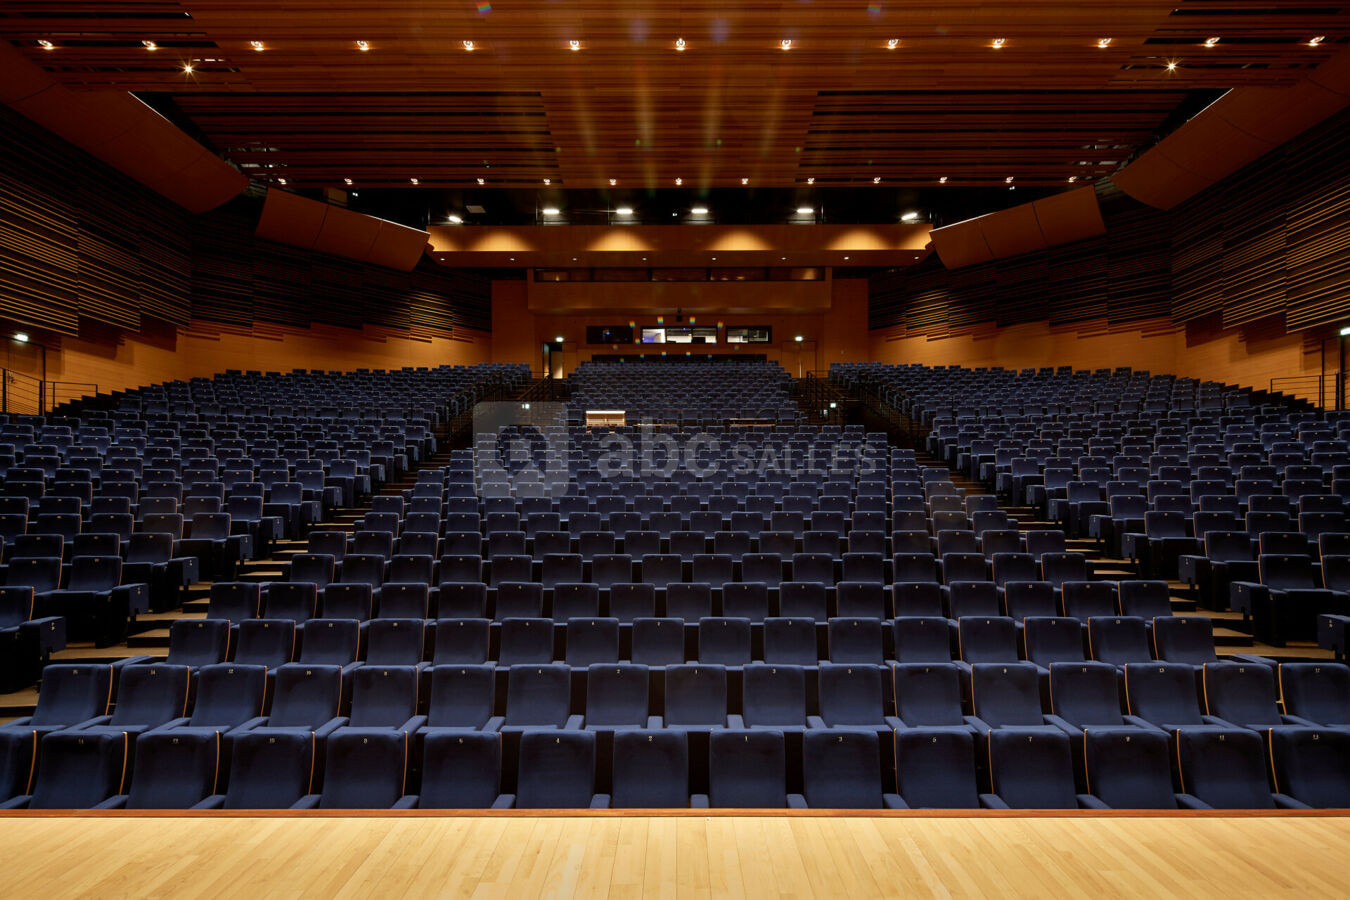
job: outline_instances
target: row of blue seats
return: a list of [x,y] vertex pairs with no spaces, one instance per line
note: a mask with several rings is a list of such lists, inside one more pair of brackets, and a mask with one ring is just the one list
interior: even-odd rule
[[[763,666],[748,669],[742,715],[732,715],[706,690],[719,682],[717,666],[668,669],[664,717],[650,717],[645,667],[591,667],[585,716],[569,715],[567,677],[555,667],[517,667],[513,672],[505,719],[485,718],[481,697],[458,697],[479,667],[434,669],[430,717],[413,716],[416,669],[365,670],[357,684],[350,717],[327,717],[338,710],[341,676],[337,668],[286,666],[277,672],[276,698],[268,717],[247,719],[231,729],[223,752],[219,728],[197,720],[248,714],[249,701],[228,688],[251,683],[257,696],[264,685],[261,668],[215,667],[203,671],[194,715],[159,724],[187,695],[186,670],[154,666],[127,668],[118,711],[65,729],[18,723],[0,730],[9,758],[23,753],[29,728],[42,748],[34,799],[39,807],[90,789],[80,776],[99,772],[97,746],[109,745],[119,754],[118,788],[130,757],[133,774],[150,768],[149,783],[175,781],[159,764],[170,746],[206,744],[230,760],[230,793],[238,806],[256,772],[247,771],[260,748],[290,741],[307,752],[306,782],[339,772],[334,798],[358,796],[343,791],[346,755],[380,740],[400,747],[400,780],[410,770],[443,775],[441,753],[484,741],[470,734],[497,731],[519,752],[522,782],[538,741],[558,743],[581,728],[618,769],[646,757],[618,735],[639,728],[646,742],[682,748],[683,768],[675,782],[687,784],[704,750],[695,735],[709,735],[707,780],[715,785],[721,773],[720,745],[773,740],[777,748],[766,769],[782,787],[787,756],[804,757],[797,782],[827,784],[835,769],[820,754],[827,745],[859,741],[867,752],[834,759],[865,784],[882,787],[888,765],[905,800],[944,795],[950,799],[952,778],[973,788],[977,772],[996,797],[1022,778],[1056,787],[1039,803],[1003,797],[1012,806],[1124,805],[1128,807],[1344,805],[1349,753],[1350,671],[1314,663],[1280,667],[1285,706],[1341,722],[1329,726],[1277,710],[1269,668],[1227,663],[1201,669],[1209,715],[1199,715],[1188,666],[1126,668],[1132,714],[1121,716],[1114,669],[1064,663],[1051,669],[1055,713],[1043,714],[1034,683],[987,665],[975,668],[975,716],[963,716],[943,667],[904,666],[894,669],[897,716],[869,715],[864,680],[876,670],[831,666],[820,669],[822,711],[832,702],[841,714],[833,721],[805,716],[800,668]],[[1100,790],[1106,772],[1092,770],[1098,752],[1149,789],[1120,805],[1073,796]],[[77,673],[54,672],[67,711],[91,700],[77,691],[99,681],[86,671],[83,685]],[[909,754],[938,743],[943,755],[927,758],[925,778],[914,778]],[[1175,797],[1167,764],[1169,739],[1180,763]],[[478,791],[497,790],[498,780],[473,769]],[[1187,766],[1186,757],[1201,746],[1208,766]],[[878,738],[895,747],[893,761],[878,758]],[[578,783],[594,786],[595,750],[588,752],[592,772]],[[720,805],[773,806],[743,798]],[[875,796],[871,803],[832,801],[835,806],[879,806]],[[1023,744],[1042,744],[1025,756],[1011,751]],[[977,745],[988,768],[973,767]],[[243,783],[235,784],[235,765],[245,769]],[[454,679],[459,689],[447,696],[443,687]],[[22,794],[8,805],[24,805],[31,798]],[[1262,733],[1269,748],[1269,770],[1262,749]],[[687,798],[655,805],[687,805]],[[180,765],[181,777],[199,770]]]

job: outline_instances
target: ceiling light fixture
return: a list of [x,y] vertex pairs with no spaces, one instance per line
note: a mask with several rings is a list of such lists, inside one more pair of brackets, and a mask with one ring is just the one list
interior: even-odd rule
[[1112,38],[1102,38],[1098,40],[1097,45],[1098,49],[1105,49],[1109,47],[1112,42]]
[[1204,46],[1207,48],[1213,48],[1220,42],[1221,38],[1219,37],[1209,37],[1204,42]]
[[905,213],[901,216],[901,220],[907,222],[915,220],[919,217],[919,213],[915,211],[910,211]]
[[845,256],[842,258],[846,261],[850,259],[850,257],[849,256]]
[[50,51],[56,49],[53,43],[47,40],[38,40],[37,43],[40,48],[46,51]]
[[452,224],[461,224],[463,220],[460,216],[452,214],[447,216],[448,221]]
[[476,46],[475,42],[472,40],[463,40],[462,45],[465,51],[471,52],[475,50]]
[[622,216],[631,216],[633,213],[633,209],[629,207],[620,207],[615,209],[615,214]]
[[882,179],[878,176],[872,179],[873,183],[875,184],[879,184],[881,180]]
[[617,184],[617,179],[611,178],[609,181],[610,186],[616,186]]
[[1014,176],[1009,176],[1005,178],[1005,183],[1011,184],[1014,180]]
[[690,212],[694,215],[706,215],[709,211],[707,207],[700,206],[691,208]]
[[556,336],[555,337],[555,341],[559,343],[563,343],[565,339],[564,336],[560,335]]
[[814,213],[814,209],[808,206],[804,206],[796,208],[796,213],[799,215],[810,215]]
[[1077,179],[1078,176],[1074,175],[1068,178],[1068,182],[1071,183],[1075,183]]
[[806,183],[810,185],[814,184],[815,179],[813,178],[815,177],[809,177],[806,179]]
[[543,178],[543,184],[546,185],[550,185],[551,183],[551,179],[549,178]]
[[349,186],[353,184],[353,179],[349,178],[344,178],[344,183]]
[[681,186],[682,184],[682,178],[678,177],[674,179],[674,182],[676,186]]
[[1001,49],[1005,45],[1006,39],[1002,38],[995,38],[992,42],[992,49]]
[[581,42],[578,40],[570,40],[569,43],[570,50],[575,51],[579,51],[581,48]]
[[259,52],[264,51],[265,47],[263,42],[254,40],[249,42],[251,47],[255,52]]
[[364,40],[356,40],[356,46],[358,50],[364,52],[369,51],[370,47],[368,42]]
[[676,51],[684,51],[687,45],[685,41],[682,37],[676,39],[675,46]]
[[895,38],[887,40],[887,49],[892,50],[896,49],[899,44],[899,39]]
[[744,177],[741,179],[741,183],[744,187],[744,185],[748,185],[749,179]]
[[554,207],[546,207],[541,210],[543,215],[548,216],[557,216],[560,212],[558,208]]
[[1315,47],[1319,46],[1322,42],[1326,40],[1326,36],[1318,36],[1311,38],[1308,42],[1308,47]]
[[481,185],[485,184],[485,179],[480,177],[476,179],[477,183],[477,184]]
[[797,335],[793,338],[795,342],[802,342],[805,338],[801,335]]
[[791,50],[793,43],[792,39],[783,39],[780,43],[780,49],[786,51]]
[[157,51],[159,46],[153,41],[147,40],[143,40],[142,43],[146,50],[151,51]]
[[1178,67],[1178,60],[1168,60],[1166,63],[1166,71],[1170,72],[1175,71]]
[[20,343],[27,343],[30,339],[28,334],[23,332],[16,332],[13,336],[13,340]]
[[942,176],[938,178],[938,182],[941,184],[947,183],[948,177],[946,176]]
[[194,68],[191,62],[188,62],[183,65],[183,72],[186,74],[193,74]]
[[416,185],[420,183],[418,178],[414,177],[410,179],[411,184]]
[[287,179],[283,177],[278,177],[277,182],[284,187],[287,183]]

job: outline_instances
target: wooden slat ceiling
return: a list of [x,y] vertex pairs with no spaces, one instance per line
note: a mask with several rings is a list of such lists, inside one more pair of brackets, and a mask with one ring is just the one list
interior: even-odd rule
[[884,182],[891,185],[991,185],[1013,175],[1019,185],[1054,185],[1106,176],[1151,138],[1190,90],[1292,84],[1338,49],[1350,34],[1350,5],[1273,0],[931,1],[923,4],[845,0],[714,2],[557,0],[389,0],[356,4],[317,0],[2,0],[0,34],[71,89],[169,94],[207,138],[249,174],[298,186],[413,186],[485,185],[603,187],[613,178],[626,187],[726,187],[748,178],[756,186]]

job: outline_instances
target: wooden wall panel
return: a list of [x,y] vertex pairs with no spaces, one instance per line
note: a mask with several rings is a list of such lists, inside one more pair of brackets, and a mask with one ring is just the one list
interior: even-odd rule
[[343,259],[254,237],[260,211],[254,201],[243,197],[209,213],[193,215],[10,110],[0,106],[0,317],[62,335],[76,335],[88,323],[138,332],[152,320],[183,326],[193,319],[247,327],[258,321],[305,328],[317,322],[356,329],[368,324],[415,334],[447,336],[458,327],[489,330],[490,283],[483,274],[452,270],[421,258],[425,237],[413,229],[385,228],[379,220],[348,214],[371,223],[365,244],[379,243],[381,259],[419,267],[411,272]]
[[904,327],[907,334],[945,335],[983,323],[1005,326],[1043,320],[1054,326],[1100,320],[1110,326],[1165,318],[1177,324],[1212,318],[1225,328],[1280,321],[1291,331],[1350,320],[1350,167],[1350,112],[1342,112],[1320,128],[1302,135],[1166,213],[1121,199],[1109,216],[1106,236],[948,273],[934,259],[905,270],[894,270],[871,277],[870,328]]

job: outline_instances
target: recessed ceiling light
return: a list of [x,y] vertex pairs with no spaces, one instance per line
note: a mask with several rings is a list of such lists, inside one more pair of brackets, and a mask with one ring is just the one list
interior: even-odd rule
[[462,43],[464,50],[471,52],[475,50],[476,48],[475,42],[472,40],[463,40]]
[[797,335],[794,337],[794,341],[798,342],[802,342],[804,339],[802,335]]
[[992,42],[992,47],[995,49],[1001,49],[1005,45],[1006,39],[1002,38],[995,38]]
[[905,213],[901,216],[901,220],[906,222],[915,220],[919,217],[919,213],[915,211],[910,211]]
[[616,186],[617,182],[617,179],[611,178],[609,181],[610,186]]
[[370,47],[368,42],[364,40],[357,40],[356,45],[357,49],[363,52],[369,51]]
[[889,50],[893,50],[897,48],[899,44],[899,39],[895,38],[887,40],[887,47]]
[[796,213],[800,215],[811,215],[814,211],[813,207],[806,206],[796,208]]
[[183,65],[183,72],[186,74],[192,74],[194,68],[191,62],[188,62]]
[[780,260],[786,261],[787,258],[784,256],[779,258],[782,259]]
[[807,184],[814,184],[815,179],[813,178],[815,177],[809,177],[805,180]]
[[793,44],[792,39],[783,39],[780,43],[780,49],[786,51],[791,49]]
[[420,183],[418,178],[412,177],[414,178],[410,178],[410,182],[414,185],[418,185]]
[[249,42],[251,47],[254,51],[259,52],[263,51],[265,47],[263,42],[254,40]]
[[1011,184],[1014,180],[1014,176],[1009,176],[1005,178],[1005,183]]
[[1068,180],[1069,183],[1075,183],[1077,179],[1078,176],[1074,175],[1069,177]]
[[461,224],[463,220],[460,216],[452,214],[447,216],[448,221],[452,224]]
[[681,37],[676,39],[675,46],[676,51],[684,51],[687,45],[685,40]]
[[38,40],[37,43],[40,48],[47,51],[50,51],[56,49],[53,43],[47,40]]
[[848,256],[844,256],[843,259],[847,261],[848,260],[851,258]]
[[1175,71],[1178,67],[1178,61],[1174,60],[1168,60],[1166,63],[1166,70],[1170,72],[1171,71]]
[[560,343],[565,341],[563,340],[565,340],[564,336],[560,335],[559,335],[555,337],[555,341]]
[[678,177],[674,179],[674,182],[676,186],[681,186],[682,184],[682,178]]
[[477,183],[477,184],[481,185],[485,184],[485,179],[480,177],[476,179]]
[[574,257],[573,256],[572,261],[577,261],[578,258]]
[[27,343],[30,339],[28,334],[23,332],[16,332],[13,336],[13,340],[20,343]]
[[939,184],[944,184],[947,182],[948,178],[947,176],[941,176],[938,180]]
[[349,186],[353,184],[353,180],[350,178],[344,178],[344,183]]
[[1098,49],[1105,49],[1109,47],[1112,42],[1112,38],[1102,38],[1098,40],[1097,45]]
[[874,184],[878,184],[881,180],[880,176],[877,176],[872,179]]
[[581,42],[578,40],[570,40],[569,43],[570,50],[575,51],[579,51],[581,48]]
[[157,44],[153,41],[147,40],[143,40],[142,43],[146,50],[151,51],[156,51],[158,48]]
[[1325,36],[1318,36],[1311,38],[1308,42],[1308,47],[1316,47],[1320,45],[1326,38]]
[[708,208],[701,206],[691,208],[690,212],[694,215],[704,215],[708,214]]
[[744,187],[744,185],[748,185],[749,179],[744,177],[741,179],[741,183]]
[[509,257],[509,261],[513,261],[514,263],[514,257],[510,258]]
[[633,213],[633,209],[629,207],[620,207],[615,209],[615,214],[622,216],[631,216]]
[[711,257],[712,262],[713,261],[716,261],[717,257]]
[[351,197],[359,197],[359,192],[355,191],[351,192]]
[[551,183],[551,179],[549,178],[543,178],[543,184],[548,185],[552,184]]
[[555,216],[559,215],[559,209],[555,207],[546,207],[541,210],[543,215],[548,216]]
[[286,179],[282,177],[277,178],[278,184],[283,185],[283,186],[287,184],[287,179]]
[[1221,38],[1216,36],[1208,38],[1204,41],[1204,46],[1208,48],[1213,48],[1220,42]]

